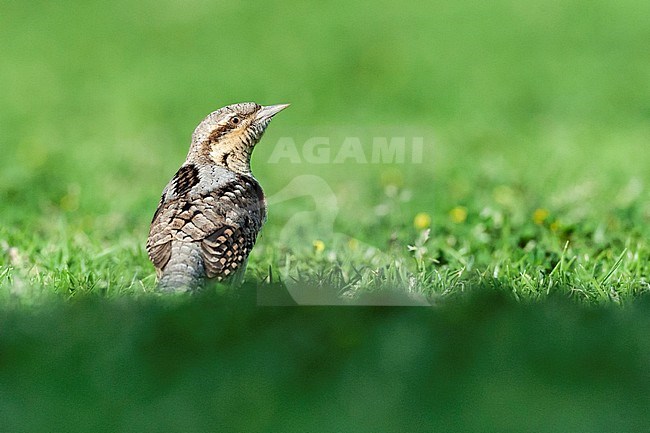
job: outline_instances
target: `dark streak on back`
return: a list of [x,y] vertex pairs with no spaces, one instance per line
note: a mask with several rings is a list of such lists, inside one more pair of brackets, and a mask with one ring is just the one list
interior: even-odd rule
[[174,193],[178,196],[182,196],[188,193],[193,187],[199,183],[199,172],[194,164],[188,164],[181,167],[175,175],[173,179]]

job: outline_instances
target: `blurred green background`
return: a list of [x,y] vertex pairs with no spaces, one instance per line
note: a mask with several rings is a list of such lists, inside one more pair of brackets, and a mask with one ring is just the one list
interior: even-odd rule
[[[132,291],[134,278],[147,290],[154,282],[142,246],[159,192],[184,159],[192,129],[209,112],[228,103],[252,100],[262,103],[292,102],[292,107],[276,119],[253,157],[253,170],[270,197],[302,173],[315,175],[326,181],[338,200],[335,232],[350,235],[403,261],[412,261],[407,247],[419,237],[411,224],[418,213],[430,215],[433,239],[425,263],[450,263],[450,272],[474,267],[495,275],[495,268],[517,267],[508,280],[523,272],[534,274],[544,263],[535,257],[560,256],[567,239],[571,241],[566,255],[590,271],[576,284],[590,286],[590,277],[601,282],[625,250],[630,262],[648,252],[644,239],[649,213],[646,187],[650,154],[646,149],[650,103],[649,4],[637,1],[490,2],[483,5],[466,2],[394,3],[267,3],[263,5],[207,2],[164,2],[106,3],[85,2],[7,3],[1,15],[3,66],[0,71],[3,99],[0,109],[2,160],[0,192],[5,249],[17,247],[18,263],[33,273],[23,280],[58,293],[71,286],[88,287],[87,277],[103,292]],[[426,138],[422,164],[353,164],[266,163],[280,137],[306,137],[324,130],[402,131],[407,127]],[[271,208],[271,217],[251,261],[251,279],[263,279],[269,266],[280,267],[287,260],[286,245],[276,240],[295,211],[319,205],[315,199],[287,201]],[[547,212],[557,234],[533,225],[535,209]],[[638,283],[646,267],[636,261],[635,270],[622,266],[624,281]],[[467,224],[450,223],[449,212],[458,206],[467,214]],[[395,200],[384,191],[388,185],[407,191],[408,200]],[[517,252],[532,238],[543,246],[530,255]],[[297,240],[297,245],[310,245],[322,235],[314,231]],[[605,260],[604,273],[593,267],[594,258]],[[309,268],[319,265],[297,252]],[[625,294],[635,291],[626,286],[615,288]],[[421,278],[422,286],[431,286],[431,278]],[[600,298],[599,287],[586,290]],[[69,270],[70,278],[61,277],[61,268]]]
[[[547,276],[563,257],[572,265],[553,274],[552,288],[571,294],[576,285],[589,301],[629,297],[646,290],[649,209],[647,188],[650,153],[647,149],[650,109],[649,3],[637,1],[528,1],[396,3],[284,3],[245,4],[209,2],[7,2],[0,13],[1,51],[0,220],[4,267],[0,285],[20,281],[51,293],[91,292],[116,293],[151,290],[155,280],[142,246],[161,190],[184,159],[192,130],[207,113],[226,104],[250,100],[265,104],[290,102],[293,106],[276,118],[253,156],[253,170],[270,197],[305,173],[322,179],[335,196],[336,210],[321,210],[318,192],[272,204],[269,221],[252,256],[248,279],[256,282],[268,277],[268,269],[299,268],[306,281],[348,289],[360,281],[363,288],[396,281],[374,281],[378,265],[397,268],[402,287],[416,269],[417,289],[430,296],[454,285],[453,274],[468,282],[480,274],[512,287],[521,297],[549,292],[540,274]],[[422,164],[345,164],[267,163],[281,137],[295,138],[299,152],[307,137],[331,133],[333,156],[343,137],[360,130],[366,137],[409,134],[425,138]],[[336,218],[329,235],[313,225],[290,235],[284,232],[293,214],[313,209],[308,221]],[[419,213],[430,219],[431,237],[416,267],[409,247],[421,237],[413,222]],[[365,251],[349,252],[333,234],[347,235],[388,255],[371,263]],[[342,281],[327,281],[312,270],[326,266],[340,268]],[[326,250],[319,256],[311,242],[322,240]],[[372,142],[362,139],[367,156]]]
[[[222,421],[243,431],[523,431],[646,431],[650,423],[645,411],[650,393],[647,307],[649,239],[650,3],[634,0],[364,2],[220,2],[208,1],[2,2],[0,11],[0,279],[0,431],[208,431]],[[287,268],[298,270],[307,283],[353,294],[386,285],[413,290],[436,301],[433,310],[252,308],[253,296],[231,299],[227,294],[167,300],[153,298],[154,275],[143,248],[149,223],[162,189],[184,159],[193,127],[208,113],[226,104],[247,101],[293,104],[272,123],[253,156],[253,171],[270,197],[301,175],[321,178],[335,197],[335,210],[318,208],[320,191],[272,204],[267,224],[250,260],[247,291]],[[425,138],[422,164],[267,164],[275,145],[281,137],[338,136],[361,130],[365,135],[410,132]],[[307,210],[315,227],[285,232],[294,215]],[[463,297],[473,290],[498,293],[494,297]],[[329,232],[318,226],[325,215],[335,218]],[[565,301],[567,297],[600,307],[588,307]]]

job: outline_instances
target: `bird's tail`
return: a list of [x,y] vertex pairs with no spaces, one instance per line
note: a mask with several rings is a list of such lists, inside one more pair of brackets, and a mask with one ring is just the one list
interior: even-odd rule
[[173,244],[170,258],[164,269],[159,277],[158,286],[158,290],[168,292],[174,292],[193,291],[198,289],[203,282],[204,268],[199,245],[191,243]]

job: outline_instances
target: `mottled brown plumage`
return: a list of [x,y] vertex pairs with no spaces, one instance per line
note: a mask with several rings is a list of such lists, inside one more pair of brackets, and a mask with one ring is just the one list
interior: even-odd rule
[[227,280],[237,283],[242,279],[248,257],[266,217],[266,204],[262,189],[250,171],[250,159],[253,148],[260,139],[273,116],[288,105],[261,106],[250,102],[227,106],[208,115],[198,126],[194,132],[186,161],[165,188],[153,218],[147,243],[148,254],[156,269],[161,290],[194,290],[207,279],[222,281]]

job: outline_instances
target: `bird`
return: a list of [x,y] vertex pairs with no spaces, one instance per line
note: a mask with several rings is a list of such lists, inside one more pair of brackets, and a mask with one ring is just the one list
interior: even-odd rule
[[153,216],[146,245],[148,256],[156,270],[159,291],[166,292],[196,291],[212,280],[237,285],[242,283],[249,255],[267,216],[267,207],[264,192],[251,172],[250,161],[252,152],[274,116],[290,105],[283,104],[264,106],[251,102],[225,106],[209,114],[194,130],[186,160],[166,186]]

